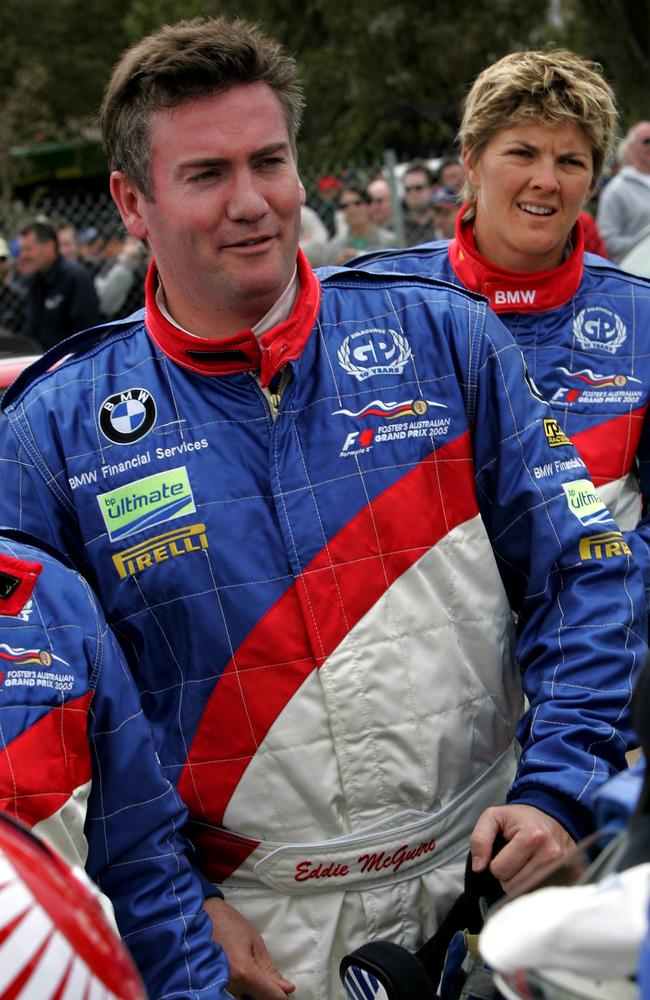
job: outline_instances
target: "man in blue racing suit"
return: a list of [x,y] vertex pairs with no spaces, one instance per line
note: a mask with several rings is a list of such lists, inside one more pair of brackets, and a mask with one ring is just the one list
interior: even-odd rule
[[295,139],[301,104],[293,61],[250,25],[218,19],[168,26],[124,54],[106,93],[102,114],[114,198],[129,231],[152,246],[144,313],[71,339],[32,367],[5,395],[0,431],[1,517],[41,528],[88,573],[130,662],[166,773],[187,804],[204,874],[225,893],[205,902],[232,966],[236,991],[261,1000],[280,1000],[295,987],[301,1000],[340,996],[337,969],[342,954],[373,936],[415,947],[434,930],[459,891],[469,841],[476,868],[486,867],[498,832],[507,842],[496,858],[507,890],[591,828],[590,795],[623,761],[632,737],[628,708],[635,672],[647,652],[642,578],[580,458],[527,377],[520,350],[480,296],[423,277],[379,276],[335,267],[317,278],[297,249],[303,189],[295,165]]
[[25,823],[57,849],[69,864],[84,867],[112,904],[120,934],[132,952],[151,998],[223,998],[228,974],[224,955],[210,939],[209,922],[202,909],[203,895],[179,831],[185,819],[184,810],[169,782],[164,778],[128,667],[90,588],[80,576],[28,536],[5,528],[0,538],[0,808]]

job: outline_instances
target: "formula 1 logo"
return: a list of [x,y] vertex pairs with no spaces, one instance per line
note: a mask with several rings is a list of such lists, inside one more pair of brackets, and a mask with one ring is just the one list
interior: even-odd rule
[[148,391],[142,388],[136,387],[108,396],[101,405],[99,412],[99,426],[104,436],[114,444],[132,444],[144,437],[150,432],[156,422],[156,407],[154,399]]
[[600,307],[590,307],[580,311],[573,323],[573,334],[583,348],[601,350],[614,354],[624,342],[627,336],[626,327],[619,316],[607,309]]
[[367,428],[361,431],[353,431],[348,434],[344,442],[340,455],[341,458],[360,454],[370,450],[375,432],[375,428]]
[[343,370],[352,375],[360,382],[374,375],[402,374],[407,363],[412,357],[412,351],[405,337],[391,329],[369,328],[354,333],[345,338],[337,353],[339,363]]

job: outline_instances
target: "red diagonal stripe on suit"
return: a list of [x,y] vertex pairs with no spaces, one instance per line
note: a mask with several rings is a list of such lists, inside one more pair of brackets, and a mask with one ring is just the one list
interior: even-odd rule
[[[219,824],[230,799],[252,757],[274,722],[312,670],[317,669],[394,581],[453,528],[478,513],[468,433],[433,452],[356,515],[323,548],[293,584],[246,637],[222,674],[204,711],[179,782],[179,790],[194,818]],[[204,841],[195,827],[199,843]]]
[[598,424],[598,425],[571,435],[572,440],[589,471],[592,482],[597,487],[618,479],[628,474],[632,467],[637,451],[646,411],[645,407],[626,414]]
[[87,718],[92,692],[50,710],[0,751],[0,807],[31,826],[53,814],[69,800],[73,791],[91,779],[91,766],[87,730]]

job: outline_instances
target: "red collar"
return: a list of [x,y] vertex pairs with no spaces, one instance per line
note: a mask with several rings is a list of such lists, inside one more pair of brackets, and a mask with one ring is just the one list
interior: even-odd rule
[[267,386],[271,379],[287,362],[298,358],[313,327],[320,305],[320,284],[304,255],[299,249],[297,258],[298,276],[300,288],[292,312],[288,318],[263,334],[260,343],[250,328],[243,330],[225,339],[215,339],[192,336],[180,330],[162,314],[156,301],[158,282],[157,267],[152,259],[145,282],[145,326],[152,339],[165,354],[181,366],[203,375],[224,375],[247,371],[260,371],[262,385]]
[[576,293],[582,277],[583,269],[584,239],[581,225],[576,225],[572,233],[573,250],[568,259],[557,268],[535,273],[514,272],[497,267],[479,254],[475,244],[472,221],[462,223],[461,217],[468,205],[464,205],[458,213],[455,238],[450,241],[448,252],[452,268],[463,285],[473,291],[479,292],[487,297],[493,310],[498,313],[513,312],[537,312],[557,307],[565,303]]

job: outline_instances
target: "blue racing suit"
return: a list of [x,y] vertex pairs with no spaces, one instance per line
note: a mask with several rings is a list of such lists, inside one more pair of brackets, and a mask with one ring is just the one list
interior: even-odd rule
[[524,353],[529,373],[548,402],[560,427],[570,437],[586,465],[591,478],[620,527],[626,531],[626,538],[644,574],[646,593],[650,591],[650,423],[647,417],[650,395],[650,281],[624,272],[610,261],[585,252],[582,228],[578,225],[572,234],[572,252],[558,268],[536,273],[511,272],[491,264],[479,254],[474,241],[471,223],[462,224],[463,208],[458,212],[455,238],[398,251],[377,252],[357,259],[352,266],[379,272],[402,271],[444,279],[485,295]]
[[431,934],[460,889],[470,831],[485,807],[508,800],[538,807],[558,819],[575,838],[591,827],[590,795],[623,761],[632,738],[628,707],[636,669],[646,654],[642,577],[575,450],[526,376],[521,352],[481,297],[427,278],[380,276],[334,267],[317,278],[299,255],[300,291],[290,317],[257,339],[250,330],[220,341],[189,336],[170,323],[157,306],[155,264],[148,276],[145,313],[107,328],[81,334],[34,365],[5,395],[0,423],[0,517],[42,529],[89,573],[134,673],[164,768],[187,804],[204,872],[263,934],[278,969],[297,984],[301,1000],[339,996],[338,961],[352,947],[379,936],[414,948]]
[[88,585],[77,573],[39,546],[32,537],[4,530],[0,538],[0,807],[27,824],[59,850],[69,864],[82,866],[112,902],[119,931],[134,957],[151,998],[224,998],[228,972],[224,954],[211,939],[209,918],[202,909],[203,892],[187,858],[187,846],[179,833],[186,814],[173,788],[163,776],[129,669]]

